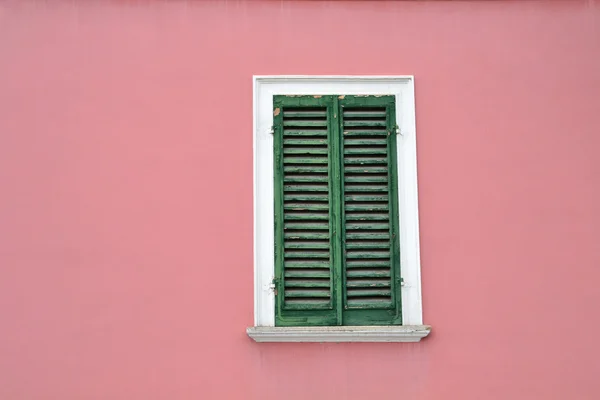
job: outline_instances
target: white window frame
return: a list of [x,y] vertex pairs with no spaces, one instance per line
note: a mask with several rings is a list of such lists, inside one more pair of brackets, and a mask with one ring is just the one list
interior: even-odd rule
[[[254,76],[253,104],[254,202],[254,328],[248,328],[248,334],[257,341],[417,341],[429,333],[430,327],[423,325],[422,314],[418,208],[414,83],[414,76]],[[394,95],[396,99],[396,120],[399,127],[397,145],[399,221],[402,286],[402,326],[372,327],[315,327],[297,328],[275,327],[274,265],[274,220],[273,121],[273,95]]]

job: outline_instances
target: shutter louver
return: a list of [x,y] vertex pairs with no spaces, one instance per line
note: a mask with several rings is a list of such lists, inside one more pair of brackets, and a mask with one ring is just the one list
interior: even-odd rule
[[[345,318],[352,324],[352,310],[379,309],[388,311],[383,320],[373,321],[366,323],[398,323],[397,301],[400,294],[396,292],[395,277],[399,276],[397,236],[395,209],[395,177],[389,171],[395,171],[395,143],[390,136],[392,132],[393,105],[364,98],[357,97],[342,105],[342,146],[343,180],[344,272],[345,279],[344,294]],[[357,316],[360,321],[365,314],[358,311]]]
[[280,110],[280,170],[283,183],[281,190],[282,200],[281,221],[283,225],[280,247],[282,254],[282,270],[280,276],[278,299],[281,312],[280,316],[286,319],[285,324],[317,324],[325,324],[332,323],[331,318],[327,318],[327,313],[333,315],[333,270],[331,238],[330,197],[330,164],[329,144],[330,136],[329,109],[326,104],[319,105],[323,100],[294,97],[282,99]]
[[284,305],[311,308],[328,307],[331,302],[331,294],[329,236],[328,149],[327,140],[327,111],[326,107],[306,108],[295,108],[289,107],[283,109],[284,217]]
[[274,96],[274,155],[275,233],[275,294],[276,302],[275,325],[282,326],[339,325],[384,325],[401,324],[399,247],[398,232],[396,163],[395,112],[395,96],[341,96]]

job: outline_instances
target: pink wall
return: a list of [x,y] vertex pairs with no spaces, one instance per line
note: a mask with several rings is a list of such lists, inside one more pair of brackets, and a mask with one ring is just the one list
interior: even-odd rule
[[[168,2],[138,1],[88,2],[6,1],[0,7],[0,400],[51,399],[411,399],[600,399],[600,348],[598,344],[600,291],[600,1],[526,2],[260,2]],[[252,223],[252,74],[415,74],[416,83],[424,316],[434,333],[419,344],[255,344],[244,333],[253,320]]]

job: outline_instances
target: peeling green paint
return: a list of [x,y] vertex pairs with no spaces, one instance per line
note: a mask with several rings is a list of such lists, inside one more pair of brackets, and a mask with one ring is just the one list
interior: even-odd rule
[[388,134],[396,124],[394,96],[303,96],[274,96],[274,145],[276,326],[341,325],[380,325],[401,324],[398,218],[396,136]]

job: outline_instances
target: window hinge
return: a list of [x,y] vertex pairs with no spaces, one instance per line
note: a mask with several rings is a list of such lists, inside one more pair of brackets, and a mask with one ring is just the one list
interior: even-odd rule
[[404,286],[405,284],[404,279],[402,278],[400,278],[400,286]]
[[396,132],[396,134],[403,135],[403,134],[398,126],[398,125],[395,126]]
[[275,277],[274,277],[269,285],[269,290],[272,291],[273,291],[274,295],[278,295],[277,294],[278,283],[279,283],[277,278]]
[[269,133],[273,135],[274,133],[274,126],[271,126],[270,131]]

